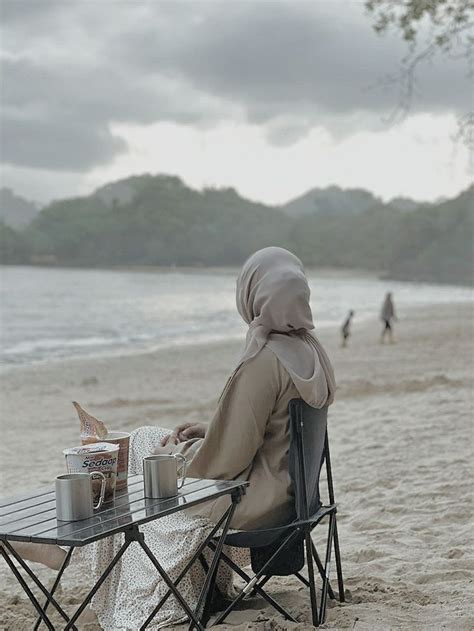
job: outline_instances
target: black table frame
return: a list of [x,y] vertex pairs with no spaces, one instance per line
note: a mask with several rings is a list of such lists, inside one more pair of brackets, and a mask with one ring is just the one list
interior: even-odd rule
[[[189,631],[195,628],[199,631],[203,631],[207,621],[207,600],[209,589],[215,575],[224,543],[235,508],[245,490],[246,483],[204,480],[187,480],[179,496],[165,500],[144,499],[143,494],[142,476],[129,476],[129,490],[118,492],[114,504],[107,505],[90,519],[77,522],[56,522],[54,492],[45,489],[22,496],[0,500],[0,553],[38,613],[38,618],[34,627],[36,631],[43,621],[49,630],[54,631],[55,627],[47,614],[48,606],[53,606],[65,622],[64,631],[77,630],[75,623],[131,544],[136,541],[153,564],[167,586],[168,590],[142,625],[140,631],[146,629],[169,597],[173,594],[190,620]],[[231,503],[174,582],[170,578],[146,543],[144,533],[139,530],[141,525],[192,506],[214,500],[224,495],[230,495]],[[87,545],[100,539],[120,533],[124,533],[124,542],[100,577],[71,617],[64,610],[54,596],[75,547]],[[63,545],[69,548],[64,561],[57,574],[52,586],[49,591],[10,543],[16,541],[22,541]],[[212,540],[215,540],[215,548],[194,612],[178,590],[178,585]],[[47,599],[42,606],[13,560],[14,559]]]

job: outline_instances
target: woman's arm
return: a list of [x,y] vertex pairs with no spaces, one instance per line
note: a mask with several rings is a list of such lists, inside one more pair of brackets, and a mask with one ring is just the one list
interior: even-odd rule
[[161,445],[165,446],[169,444],[175,445],[193,438],[204,438],[207,430],[207,425],[202,423],[188,422],[176,426],[175,429],[161,440]]
[[232,479],[238,476],[251,465],[256,453],[263,443],[267,423],[274,408],[281,391],[281,381],[278,368],[278,360],[270,350],[265,348],[255,357],[242,366],[218,408],[216,413],[207,431],[204,439],[187,441],[178,445],[160,449],[160,453],[180,453],[192,459],[187,472],[190,477],[214,479]]

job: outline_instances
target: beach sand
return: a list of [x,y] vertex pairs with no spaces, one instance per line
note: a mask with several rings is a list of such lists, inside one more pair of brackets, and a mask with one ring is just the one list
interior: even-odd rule
[[[474,628],[474,619],[468,609],[472,602],[473,538],[472,516],[473,410],[473,330],[472,305],[462,304],[409,309],[400,314],[395,345],[379,345],[380,322],[355,323],[348,348],[340,349],[338,331],[325,330],[320,336],[334,362],[339,386],[337,400],[330,412],[329,431],[334,474],[347,603],[330,607],[324,628],[365,630],[406,629],[441,629],[466,630]],[[128,430],[144,425],[174,426],[177,422],[210,419],[219,393],[239,353],[240,343],[216,344],[200,347],[176,347],[152,353],[119,358],[77,360],[17,368],[2,375],[1,412],[3,434],[0,451],[4,495],[50,483],[64,468],[62,448],[78,444],[78,421],[70,401],[76,400],[115,430]],[[287,623],[257,599],[229,619],[235,629],[310,629],[308,594],[296,580],[284,578],[270,583],[270,592],[288,606],[301,623]],[[2,562],[0,569],[0,628],[20,631],[33,628],[33,610]],[[67,570],[60,596],[63,603],[77,603],[89,582],[72,567]],[[37,566],[42,579],[51,584],[55,573]],[[322,542],[323,528],[315,529],[315,542]]]

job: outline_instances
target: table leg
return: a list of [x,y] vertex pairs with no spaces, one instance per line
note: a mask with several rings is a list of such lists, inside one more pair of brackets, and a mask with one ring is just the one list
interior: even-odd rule
[[204,629],[192,610],[186,602],[183,597],[153,554],[144,541],[143,535],[141,538],[137,540],[139,544],[155,567],[162,578],[182,607],[199,631],[204,631]]
[[[11,556],[15,559],[46,597],[47,599],[47,603],[51,603],[56,609],[65,621],[69,622],[69,617],[56,600],[51,592],[45,587],[27,564],[8,541],[4,541],[3,544]],[[27,594],[34,606],[38,609],[35,602],[39,604],[19,572],[15,567],[11,559],[7,558],[8,554],[3,550],[4,557],[15,575],[20,582],[24,590]],[[38,611],[41,619],[47,624],[46,620],[49,620],[45,613],[46,609],[40,607],[42,612]],[[69,627],[77,631],[76,627],[72,626]]]
[[123,544],[107,567],[106,569],[94,586],[90,591],[82,603],[75,612],[64,629],[64,631],[68,631],[74,628],[74,624],[90,602],[95,594],[101,586],[127,549],[132,542],[126,538],[125,542]]
[[[51,598],[54,594],[58,586],[63,574],[69,563],[74,548],[72,546],[68,551],[65,559],[60,568],[50,592],[50,597],[48,597],[43,607],[43,610],[45,613],[51,600]],[[37,631],[40,627],[42,620],[39,616],[32,631]]]
[[[207,602],[207,598],[210,593],[210,587],[213,591],[218,565],[225,540],[236,506],[236,502],[234,498],[231,505],[224,515],[225,519],[224,527],[223,525],[220,536],[215,548],[213,557],[207,573],[206,578],[197,603],[195,612],[198,619],[202,620],[205,612]],[[212,532],[206,539],[206,546],[212,539]],[[195,625],[191,622],[187,631],[193,631]],[[204,604],[204,611],[200,611]],[[207,622],[207,620],[205,620],[204,627]]]
[[3,546],[0,547],[0,551],[3,557],[18,581],[33,605],[36,609],[40,617],[44,622],[47,627],[50,631],[54,631],[54,627],[50,620],[46,614],[42,609],[40,604],[15,566],[9,557]]
[[[196,552],[178,576],[174,584],[176,588],[178,585],[205,549],[209,542],[214,536],[228,516],[230,507],[222,516],[209,534],[205,541],[201,543]],[[144,631],[152,621],[155,616],[171,595],[172,593],[170,588],[155,607],[143,625],[140,627],[140,631]]]

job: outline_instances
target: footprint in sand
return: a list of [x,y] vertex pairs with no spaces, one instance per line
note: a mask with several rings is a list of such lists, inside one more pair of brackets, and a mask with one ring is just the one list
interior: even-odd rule
[[355,554],[350,556],[350,559],[357,563],[364,562],[368,562],[380,558],[384,556],[381,552],[368,548],[370,549],[364,549]]
[[389,524],[381,522],[374,520],[356,520],[358,519],[352,521],[351,525],[356,529],[362,532],[369,530],[385,530],[392,529],[392,526]]

